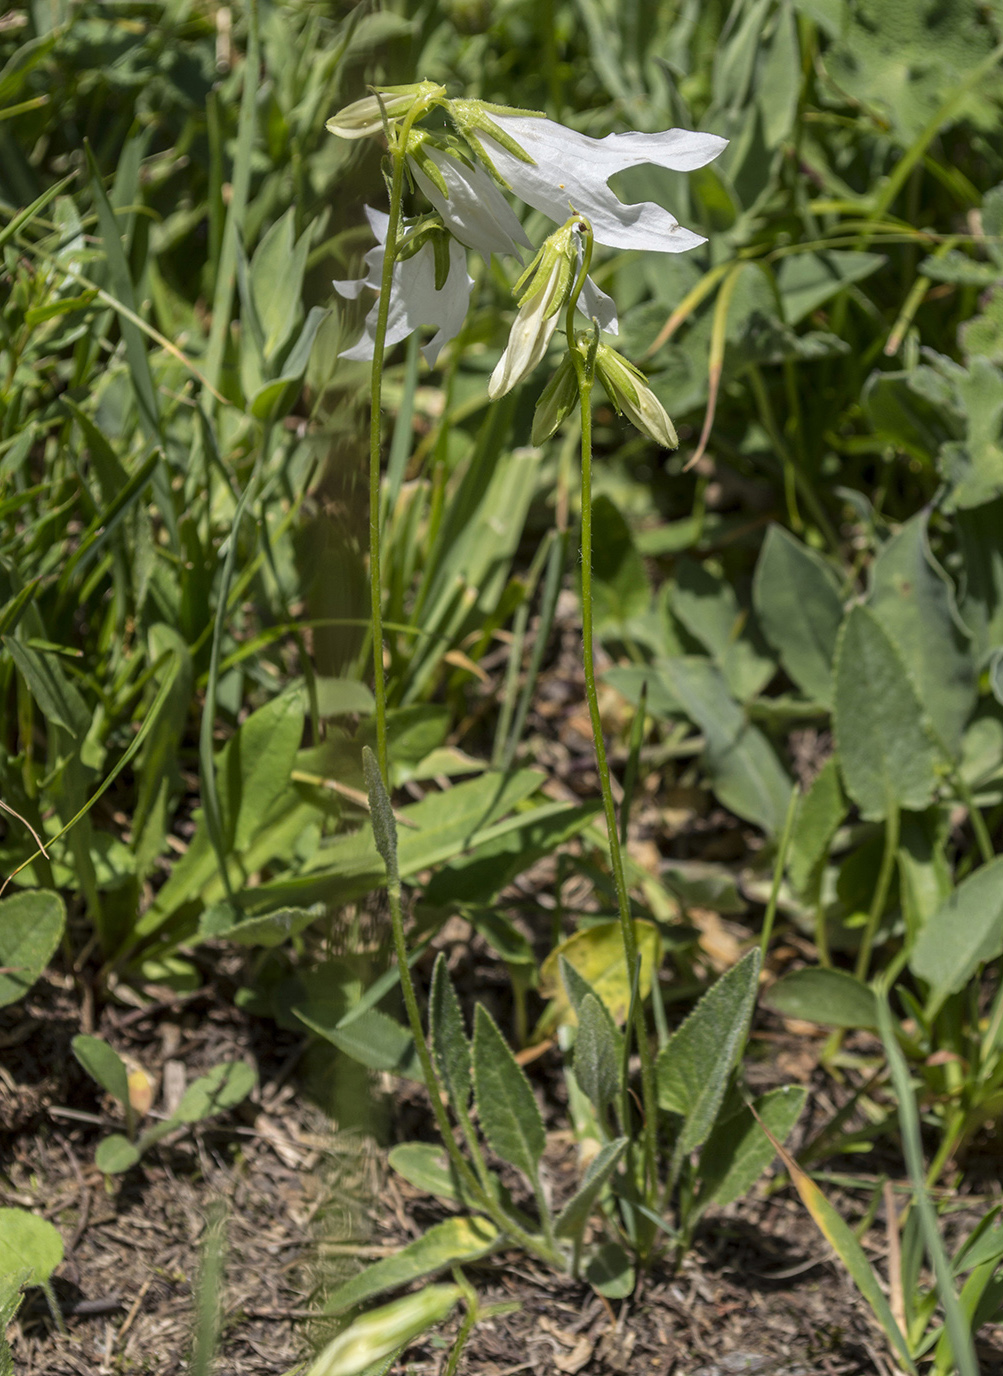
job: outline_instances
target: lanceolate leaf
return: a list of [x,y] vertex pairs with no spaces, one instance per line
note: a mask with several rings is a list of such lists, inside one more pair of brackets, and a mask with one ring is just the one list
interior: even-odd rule
[[440,952],[435,964],[430,994],[429,1016],[432,1052],[438,1072],[454,1107],[462,1111],[467,1109],[471,1091],[471,1056],[458,999],[449,977],[444,954]]
[[841,629],[836,655],[834,724],[839,760],[847,790],[867,820],[883,820],[892,805],[919,811],[929,804],[937,787],[936,750],[925,722],[922,705],[901,656],[872,610],[862,606],[852,607]]
[[497,1155],[533,1180],[545,1146],[544,1125],[530,1084],[490,1015],[479,1003],[476,1008],[473,1059],[475,1093],[480,1125],[488,1142]]
[[680,1161],[707,1139],[723,1101],[729,1077],[742,1053],[755,1000],[761,956],[757,947],[715,983],[661,1051],[657,1061],[657,1088],[660,1107],[683,1116],[683,1124],[675,1148],[675,1160]]
[[622,1045],[618,1046],[617,1037],[609,1014],[593,993],[585,995],[579,1010],[579,1018],[574,1057],[574,1072],[579,1084],[592,1103],[601,1119],[608,1105],[620,1089],[620,1052]]
[[763,1003],[784,1016],[818,1023],[827,1026],[849,1028],[873,1028],[877,1026],[877,1007],[872,989],[848,972],[823,968],[805,968],[784,976],[764,994]]

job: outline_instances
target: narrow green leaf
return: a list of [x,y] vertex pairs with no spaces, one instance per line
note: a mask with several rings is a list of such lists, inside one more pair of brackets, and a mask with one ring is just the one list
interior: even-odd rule
[[95,1154],[95,1163],[99,1170],[108,1175],[120,1174],[132,1168],[141,1158],[140,1143],[134,1144],[121,1134],[115,1133],[105,1138],[98,1144]]
[[498,1229],[488,1219],[481,1217],[450,1218],[436,1225],[393,1255],[376,1262],[335,1289],[325,1302],[322,1311],[326,1315],[341,1314],[372,1297],[451,1267],[480,1259],[494,1248],[499,1238]]
[[375,755],[368,746],[364,746],[362,754],[365,779],[369,797],[372,828],[377,849],[386,866],[389,887],[397,889],[400,884],[396,824],[391,803],[384,784]]
[[408,1030],[385,1013],[373,1008],[341,1025],[333,1025],[321,1020],[321,1008],[296,1007],[292,1011],[309,1028],[329,1041],[350,1057],[371,1069],[391,1072],[419,1082],[424,1081],[413,1038]]
[[468,1106],[472,1087],[470,1047],[466,1035],[460,1005],[447,971],[445,954],[440,952],[435,963],[430,993],[429,1014],[432,1053],[437,1069],[452,1105],[461,1112],[465,1112]]
[[497,1155],[521,1171],[531,1180],[535,1180],[538,1164],[545,1147],[545,1135],[543,1121],[530,1084],[490,1015],[481,1003],[476,1008],[473,1050],[473,1066],[476,1101],[480,1125],[488,1142]]
[[846,815],[847,807],[841,786],[837,760],[832,756],[823,766],[800,802],[791,838],[788,860],[788,871],[793,888],[807,901],[816,901],[824,867],[835,835]]

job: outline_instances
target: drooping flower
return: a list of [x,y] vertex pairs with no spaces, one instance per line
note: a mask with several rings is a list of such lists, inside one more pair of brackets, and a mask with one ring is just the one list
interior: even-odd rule
[[[488,394],[493,399],[504,395],[528,375],[544,357],[581,265],[582,248],[579,233],[579,218],[575,215],[549,237],[516,286],[515,292],[520,304],[506,347],[489,381]],[[583,313],[597,320],[601,328],[617,332],[616,305],[587,277],[578,304]]]
[[728,141],[712,134],[676,129],[655,133],[612,133],[598,140],[541,116],[500,111],[473,101],[450,101],[447,108],[465,138],[519,198],[554,220],[563,221],[572,209],[588,218],[597,244],[615,248],[668,252],[685,252],[705,242],[705,238],[681,226],[668,211],[653,202],[623,203],[607,184],[613,175],[628,168],[649,163],[678,171],[694,171],[715,159]]
[[665,448],[674,449],[678,447],[678,439],[673,423],[641,372],[624,357],[603,343],[599,343],[596,352],[595,371],[618,414],[623,414],[643,433]]
[[[473,280],[466,273],[466,254],[460,243],[450,237],[448,245],[448,269],[444,281],[437,285],[435,247],[427,241],[411,256],[400,258],[394,263],[385,347],[389,348],[405,339],[421,326],[435,326],[437,332],[422,350],[430,366],[434,366],[442,347],[458,334],[466,317]],[[366,214],[378,242],[363,258],[368,270],[363,278],[332,282],[336,292],[348,299],[356,299],[366,287],[381,291],[382,276],[389,216],[366,206]],[[352,347],[341,352],[341,357],[357,360],[373,359],[379,300],[367,314],[361,339]]]

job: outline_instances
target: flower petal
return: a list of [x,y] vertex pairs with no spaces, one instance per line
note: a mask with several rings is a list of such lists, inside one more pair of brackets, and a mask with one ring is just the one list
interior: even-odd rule
[[[422,350],[429,364],[434,366],[441,348],[458,333],[466,317],[472,280],[466,273],[464,249],[452,239],[449,248],[449,271],[441,292],[435,289],[435,250],[428,242],[413,256],[395,264],[393,269],[385,348],[398,344],[422,325],[437,327],[437,333]],[[367,315],[360,340],[339,355],[347,359],[368,360],[374,356],[379,304],[378,299]],[[371,270],[365,285],[380,284],[388,217],[367,209],[370,222],[381,243],[366,256]],[[352,284],[335,284],[336,289]]]
[[683,227],[668,211],[652,202],[625,205],[608,186],[610,176],[633,165],[652,163],[677,170],[694,170],[719,154],[727,142],[711,134],[671,129],[659,134],[625,133],[594,139],[544,118],[494,114],[492,119],[534,159],[533,163],[522,162],[485,132],[481,137],[498,173],[524,201],[557,221],[565,220],[571,208],[589,218],[596,243],[611,247],[668,252],[684,252],[705,242],[704,238]]
[[491,254],[509,254],[521,258],[518,245],[532,246],[520,222],[489,174],[480,167],[468,167],[464,162],[433,146],[426,145],[426,154],[440,171],[448,190],[447,199],[412,158],[409,164],[418,185],[452,234],[462,243],[487,257]]
[[615,335],[618,334],[618,317],[615,302],[595,284],[591,277],[587,275],[578,303],[578,310],[590,319],[594,317],[598,322],[601,330]]

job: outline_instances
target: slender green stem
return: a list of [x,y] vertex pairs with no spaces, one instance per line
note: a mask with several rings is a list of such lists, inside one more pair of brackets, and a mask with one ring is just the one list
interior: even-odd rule
[[881,865],[854,973],[858,979],[866,979],[874,941],[887,898],[897,854],[900,826],[900,812],[897,802],[889,798],[889,810],[885,825],[885,842]]
[[[574,336],[574,310],[590,264],[593,240],[590,227],[587,233],[581,270],[567,307],[566,333],[579,387],[581,423],[581,522],[583,667],[612,868],[627,972],[636,970],[638,956],[636,935],[630,904],[595,679],[592,574],[592,421],[591,395],[594,383],[594,353],[585,358]],[[643,1140],[645,1171],[650,1191],[657,1189],[656,1143],[657,1127],[654,1067],[641,997],[634,1001],[634,1031],[641,1063],[642,1097],[644,1111]]]

